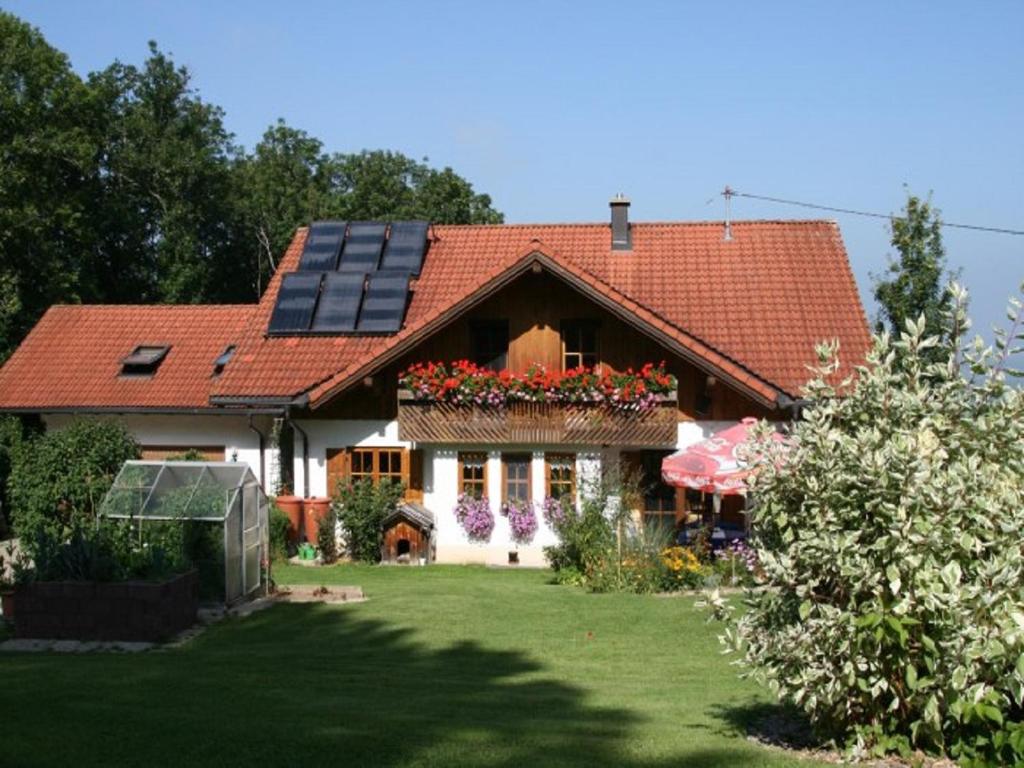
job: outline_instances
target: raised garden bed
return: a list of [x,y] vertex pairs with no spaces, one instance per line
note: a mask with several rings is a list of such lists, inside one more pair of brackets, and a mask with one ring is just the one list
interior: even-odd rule
[[162,582],[32,582],[19,587],[15,597],[15,637],[20,638],[155,642],[171,637],[196,623],[199,600],[199,580],[197,571],[192,570]]

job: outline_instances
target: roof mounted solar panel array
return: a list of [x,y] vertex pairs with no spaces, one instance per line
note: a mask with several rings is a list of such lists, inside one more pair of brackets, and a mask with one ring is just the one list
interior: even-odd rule
[[337,270],[345,272],[350,271],[366,273],[372,272],[377,270],[384,245],[387,227],[386,223],[370,222],[354,222],[349,225],[348,236],[346,237],[344,251]]
[[409,293],[410,274],[405,271],[379,271],[369,275],[366,292],[358,322],[357,330],[361,332],[374,333],[392,333],[400,330],[404,316]]
[[341,333],[354,332],[362,303],[366,274],[353,272],[334,272],[325,274],[321,297],[313,318],[311,330],[315,333]]
[[283,274],[267,333],[271,336],[370,334],[392,334],[401,329],[410,294],[410,280],[420,274],[428,244],[429,223],[425,221],[370,222],[320,221],[310,226],[296,272]]
[[421,270],[426,248],[429,223],[425,221],[403,221],[392,223],[388,239],[380,266],[380,270],[403,270],[415,276],[419,276]]
[[272,335],[280,335],[309,332],[323,276],[322,272],[295,272],[283,275],[276,304],[272,314],[268,331]]
[[300,271],[317,271],[322,272],[335,270],[338,264],[338,260],[347,229],[347,222],[341,221],[319,221],[312,224],[309,229],[298,267]]

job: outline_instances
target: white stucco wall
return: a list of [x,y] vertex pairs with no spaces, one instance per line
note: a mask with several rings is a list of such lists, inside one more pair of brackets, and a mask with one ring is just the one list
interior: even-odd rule
[[295,424],[308,435],[309,493],[306,493],[305,463],[303,457],[303,437],[298,428],[294,432],[294,469],[295,495],[328,496],[326,457],[328,448],[367,447],[411,447],[410,443],[398,440],[397,420],[295,420]]
[[[103,417],[119,421],[130,431],[141,446],[179,446],[183,449],[192,446],[225,445],[224,460],[248,463],[256,477],[260,477],[259,437],[248,428],[248,418],[243,416],[152,414],[126,414]],[[277,461],[276,450],[270,446],[271,420],[266,417],[254,418],[254,425],[266,435],[264,458],[266,475],[265,485],[270,486],[274,476],[271,472],[272,465]],[[47,429],[59,429],[69,423],[76,417],[66,414],[42,414]]]
[[[308,435],[309,495],[327,496],[326,455],[329,448],[360,447],[418,447],[424,450],[424,505],[435,514],[437,562],[506,565],[511,551],[518,551],[520,564],[528,566],[544,566],[543,547],[556,543],[557,539],[541,518],[535,539],[529,545],[516,545],[511,538],[508,521],[500,515],[501,497],[501,452],[532,453],[531,480],[533,502],[539,507],[545,496],[544,452],[567,452],[576,454],[577,486],[582,489],[592,480],[599,479],[603,466],[618,460],[619,448],[589,449],[564,446],[506,446],[485,449],[488,454],[488,495],[495,518],[495,527],[490,542],[483,544],[469,541],[454,515],[459,486],[457,455],[460,448],[423,445],[419,446],[398,439],[398,421],[375,420],[319,421],[305,420],[297,423]],[[697,442],[733,422],[680,422],[678,429],[678,449]],[[296,430],[294,452],[295,493],[302,495],[305,487],[302,435]],[[479,445],[462,450],[480,450]]]

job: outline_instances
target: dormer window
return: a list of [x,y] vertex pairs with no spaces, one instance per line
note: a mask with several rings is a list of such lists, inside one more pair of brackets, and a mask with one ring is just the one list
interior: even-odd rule
[[135,348],[132,353],[121,360],[122,367],[121,376],[153,376],[170,350],[170,346],[140,345]]
[[236,349],[236,345],[228,345],[221,354],[215,361],[214,366],[214,375],[216,376],[221,374],[234,355]]

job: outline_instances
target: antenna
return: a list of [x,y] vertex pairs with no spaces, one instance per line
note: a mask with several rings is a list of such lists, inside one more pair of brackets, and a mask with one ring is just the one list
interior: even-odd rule
[[731,222],[731,198],[736,194],[727,184],[721,194],[725,200],[725,210],[724,233],[723,240],[727,242],[732,241]]

